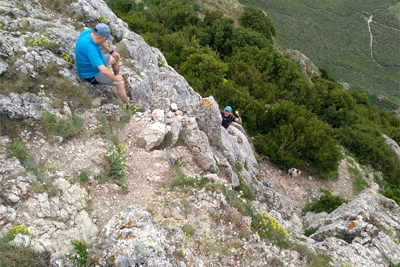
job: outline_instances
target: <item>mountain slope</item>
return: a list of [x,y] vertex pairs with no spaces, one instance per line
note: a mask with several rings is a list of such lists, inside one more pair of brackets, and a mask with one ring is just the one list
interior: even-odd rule
[[[261,1],[245,0],[244,3],[264,10],[274,23],[277,30],[277,39],[280,44],[285,47],[298,50],[305,54],[319,67],[327,69],[332,76],[341,82],[348,82],[352,88],[368,94],[375,105],[381,108],[393,110],[399,107],[400,96],[399,92],[400,84],[398,79],[400,62],[398,56],[400,36],[400,29],[399,20],[387,9],[396,2],[389,0],[357,2],[353,1],[323,1],[265,0]],[[371,38],[368,26],[368,20],[372,17],[371,26],[373,41],[371,48]]]

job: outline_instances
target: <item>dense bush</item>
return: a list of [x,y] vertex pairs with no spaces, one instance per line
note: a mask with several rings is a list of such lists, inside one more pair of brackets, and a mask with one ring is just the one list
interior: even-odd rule
[[331,127],[327,124],[314,118],[314,114],[302,107],[287,101],[283,101],[278,105],[270,106],[263,122],[266,135],[261,135],[254,140],[254,145],[258,153],[267,155],[275,162],[281,166],[288,168],[307,162],[309,163],[310,169],[320,173],[333,172],[337,171],[338,161],[343,157],[338,148],[338,142],[331,137],[333,131]]
[[344,203],[347,203],[348,201],[341,197],[332,195],[329,191],[323,190],[324,194],[320,198],[316,199],[311,203],[306,205],[303,209],[304,214],[308,212],[308,211],[312,211],[316,213],[326,212],[329,214]]

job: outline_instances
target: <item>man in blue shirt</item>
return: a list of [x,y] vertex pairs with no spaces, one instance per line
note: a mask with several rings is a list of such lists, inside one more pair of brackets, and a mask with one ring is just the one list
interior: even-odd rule
[[232,114],[232,109],[230,106],[226,106],[228,107],[225,107],[224,111],[220,111],[220,113],[222,117],[222,125],[224,128],[228,128],[232,121],[234,121],[241,124],[242,122],[242,120],[240,116],[238,111],[235,111],[235,113],[237,116],[237,117]]
[[[104,84],[113,86],[117,88],[117,92],[122,101],[127,105],[129,105],[129,103],[126,92],[123,78],[119,73],[119,64],[120,54],[109,48],[109,46],[105,43],[107,39],[111,41],[114,40],[110,33],[110,29],[105,23],[100,23],[95,26],[93,30],[89,29],[86,30],[81,33],[77,41],[75,51],[77,64],[76,65],[79,76],[92,84]],[[102,48],[109,53],[105,57],[100,48]],[[108,70],[107,66],[112,66],[113,71],[114,73]]]

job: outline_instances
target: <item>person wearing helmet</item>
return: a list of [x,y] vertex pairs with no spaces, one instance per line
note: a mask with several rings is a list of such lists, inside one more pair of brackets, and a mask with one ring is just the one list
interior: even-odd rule
[[235,111],[236,116],[232,114],[232,109],[230,106],[226,106],[228,107],[225,107],[224,111],[220,111],[222,118],[222,125],[224,128],[228,128],[232,121],[234,121],[241,124],[242,122],[242,120],[240,116],[238,111]]

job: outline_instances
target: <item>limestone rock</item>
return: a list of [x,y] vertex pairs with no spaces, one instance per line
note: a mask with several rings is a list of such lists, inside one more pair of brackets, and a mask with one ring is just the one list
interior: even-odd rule
[[31,239],[29,235],[24,235],[19,233],[15,236],[14,240],[10,241],[10,245],[14,246],[15,247],[28,247],[30,245],[31,241]]
[[139,137],[143,138],[146,142],[146,144],[145,149],[148,151],[154,147],[160,145],[164,139],[164,138],[167,133],[166,125],[163,123],[159,122],[155,122],[151,124],[146,128],[139,134]]
[[89,254],[89,259],[99,266],[110,266],[108,262],[112,262],[111,266],[118,266],[125,267],[142,265],[146,263],[148,267],[171,266],[203,266],[202,261],[197,258],[196,254],[185,245],[185,238],[181,229],[172,227],[159,227],[150,214],[140,207],[136,206],[129,206],[128,208],[113,217],[108,223],[95,241],[93,246]]
[[205,133],[197,129],[192,129],[185,139],[185,144],[188,146],[192,153],[195,161],[199,167],[204,171],[215,172],[217,167],[216,163],[209,145],[208,139]]

